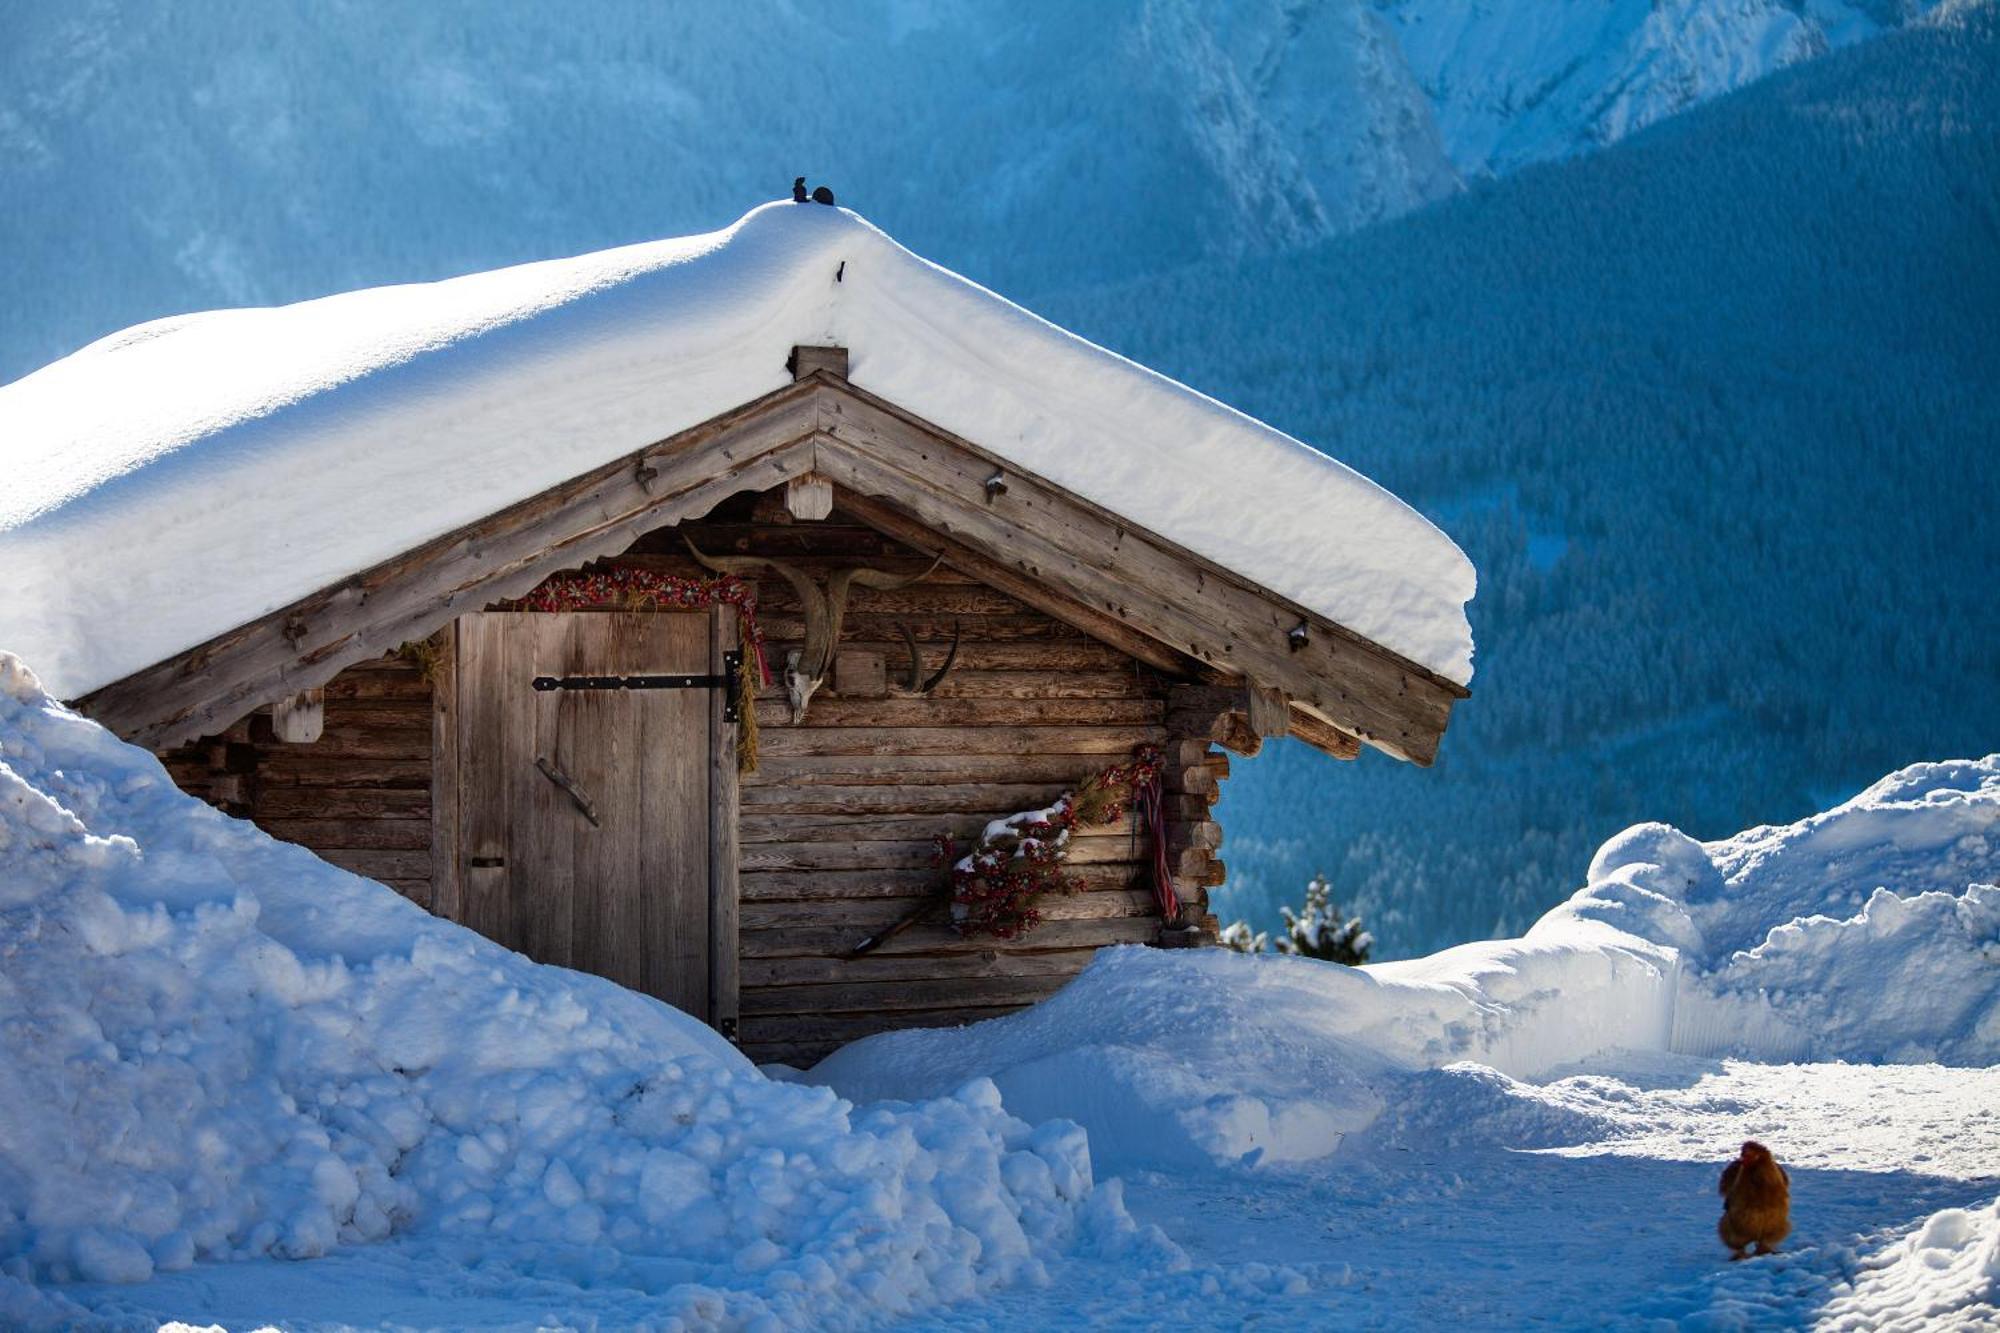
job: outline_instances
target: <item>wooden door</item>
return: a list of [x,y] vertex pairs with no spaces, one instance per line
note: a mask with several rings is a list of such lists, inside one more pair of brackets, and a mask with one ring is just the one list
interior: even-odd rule
[[587,971],[650,994],[733,1033],[735,1014],[735,808],[734,725],[723,717],[727,694],[722,688],[535,688],[536,678],[685,675],[723,677],[736,632],[733,609],[695,613],[479,613],[462,616],[455,626],[458,918],[464,925],[540,961]]

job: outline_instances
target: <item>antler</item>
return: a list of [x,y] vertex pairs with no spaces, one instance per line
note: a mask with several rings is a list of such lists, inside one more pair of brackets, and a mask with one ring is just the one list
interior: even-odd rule
[[910,656],[907,691],[918,696],[929,696],[947,676],[953,667],[960,646],[962,627],[961,622],[955,621],[953,638],[944,661],[938,670],[927,679],[922,678],[921,655],[914,635],[907,624],[899,624],[898,628]]
[[910,575],[899,575],[864,567],[853,567],[836,570],[829,574],[827,582],[827,597],[830,608],[829,639],[825,649],[829,661],[834,647],[838,644],[852,585],[857,584],[878,590],[891,591],[914,584],[934,572],[943,560],[940,553],[924,571]]

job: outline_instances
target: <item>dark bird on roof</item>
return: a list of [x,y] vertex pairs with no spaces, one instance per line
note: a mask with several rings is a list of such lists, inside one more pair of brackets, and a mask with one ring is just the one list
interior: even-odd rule
[[835,197],[833,193],[828,187],[821,185],[812,190],[811,199],[817,203],[830,206],[835,204]]
[[808,195],[805,176],[795,178],[792,192],[793,202],[808,202]]

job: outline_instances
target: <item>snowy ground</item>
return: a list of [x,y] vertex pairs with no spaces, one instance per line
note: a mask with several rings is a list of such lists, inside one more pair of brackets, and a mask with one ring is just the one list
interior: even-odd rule
[[[1156,1244],[1125,1260],[1073,1259],[1053,1265],[1048,1286],[1023,1285],[920,1319],[922,1326],[992,1330],[1087,1324],[1100,1327],[1402,1325],[1644,1327],[1657,1321],[1716,1328],[1822,1324],[1833,1327],[1926,1326],[1925,1299],[1949,1298],[1951,1327],[1999,1327],[2000,1071],[1921,1066],[1768,1065],[1673,1056],[1628,1056],[1540,1085],[1516,1084],[1470,1064],[1425,1075],[1401,1104],[1327,1160],[1281,1171],[1140,1171],[1128,1180],[1124,1202],[1141,1225],[1156,1224],[1182,1253]],[[203,1265],[138,1287],[73,1286],[66,1295],[104,1316],[253,1326],[624,1326],[659,1317],[656,1301],[620,1282],[530,1280],[434,1247],[406,1243],[354,1248],[318,1261]],[[1794,1184],[1795,1234],[1778,1257],[1731,1265],[1714,1236],[1716,1174],[1738,1141],[1754,1135],[1784,1152]],[[1928,1223],[1933,1247],[1917,1255],[1925,1298],[1915,1296],[1895,1261]]]
[[[536,965],[174,791],[157,761],[55,703],[16,657],[0,660],[0,1327],[732,1328],[1322,1325],[2000,1327],[2000,757],[1909,766],[1814,819],[1703,844],[1662,825],[1637,826],[1604,845],[1578,893],[1525,934],[1368,969],[1222,951],[1106,950],[1065,990],[1027,1011],[967,1028],[889,1033],[851,1044],[800,1078],[770,1079],[685,1015],[592,977]],[[1781,1255],[1731,1265],[1714,1235],[1719,1167],[1754,1135],[1792,1170],[1794,1234]]]

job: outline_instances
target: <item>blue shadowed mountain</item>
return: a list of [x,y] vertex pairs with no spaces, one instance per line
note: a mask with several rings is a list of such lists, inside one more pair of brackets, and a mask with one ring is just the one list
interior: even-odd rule
[[1219,264],[1054,303],[1054,317],[1326,448],[1418,505],[1456,537],[1479,566],[1477,678],[1430,773],[1369,756],[1344,766],[1288,741],[1237,767],[1225,793],[1232,908],[1267,924],[1322,869],[1395,957],[1525,926],[1573,886],[1597,843],[1637,819],[1663,819],[1705,838],[1826,808],[1902,761],[2000,749],[2000,141],[2000,24],[1988,4],[1783,73],[1584,159],[1530,170],[1403,220],[1280,257]]

